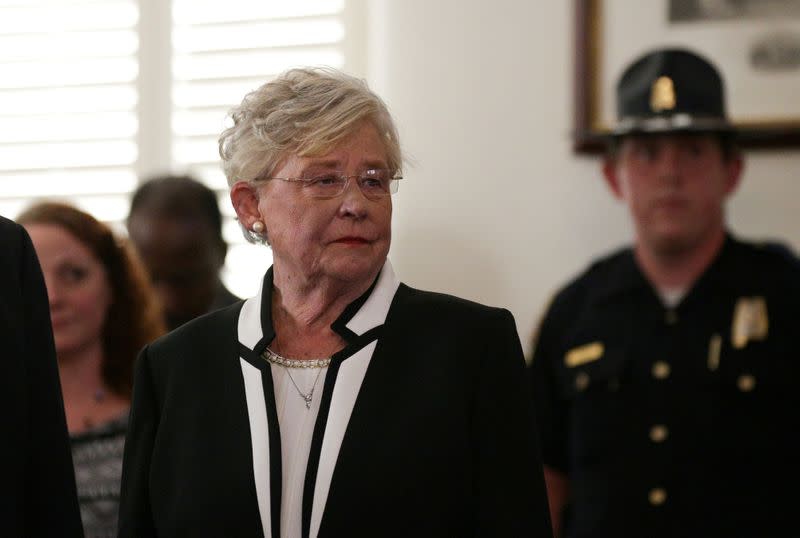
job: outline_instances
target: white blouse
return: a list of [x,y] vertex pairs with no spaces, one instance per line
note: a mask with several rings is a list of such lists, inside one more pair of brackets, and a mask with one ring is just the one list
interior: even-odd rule
[[[270,363],[281,441],[282,469],[281,513],[280,518],[281,538],[300,538],[302,531],[302,504],[306,470],[316,419],[319,411],[325,379],[328,368],[290,368]],[[312,390],[310,408],[306,408],[306,403],[300,392],[307,395]]]

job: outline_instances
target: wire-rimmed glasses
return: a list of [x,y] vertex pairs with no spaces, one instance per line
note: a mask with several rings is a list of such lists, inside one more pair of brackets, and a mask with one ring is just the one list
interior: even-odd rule
[[336,170],[321,172],[309,172],[307,176],[299,177],[280,177],[264,178],[264,180],[278,180],[299,183],[304,192],[315,199],[330,199],[340,196],[346,189],[351,178],[355,178],[360,189],[366,198],[373,200],[378,200],[397,192],[401,176],[399,170],[375,168],[377,169],[367,169],[356,175],[348,175],[341,171]]

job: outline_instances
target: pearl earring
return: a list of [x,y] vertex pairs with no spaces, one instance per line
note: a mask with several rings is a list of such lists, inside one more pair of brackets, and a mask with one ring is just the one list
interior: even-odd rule
[[263,222],[261,221],[255,221],[252,225],[252,231],[257,234],[260,234],[264,232],[265,226]]

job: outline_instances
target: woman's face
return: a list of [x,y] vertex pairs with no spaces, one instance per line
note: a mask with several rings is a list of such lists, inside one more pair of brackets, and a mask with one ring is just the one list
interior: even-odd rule
[[[329,279],[358,286],[370,283],[377,275],[384,263],[390,247],[392,203],[389,195],[376,199],[370,199],[364,196],[355,178],[351,178],[345,190],[340,196],[329,199],[312,198],[298,182],[274,180],[265,182],[259,189],[258,209],[267,231],[272,249],[276,273],[282,271],[284,275],[297,275],[312,285],[320,279]],[[272,177],[292,178],[322,175],[333,170],[354,176],[374,168],[388,168],[386,150],[376,129],[371,123],[366,122],[325,156],[313,157],[290,156],[273,172]]]
[[111,292],[105,268],[87,247],[74,236],[61,227],[49,224],[29,224],[26,228],[31,238],[42,268],[48,292],[50,312],[57,355],[63,357],[89,348],[101,341],[106,315],[111,302]]

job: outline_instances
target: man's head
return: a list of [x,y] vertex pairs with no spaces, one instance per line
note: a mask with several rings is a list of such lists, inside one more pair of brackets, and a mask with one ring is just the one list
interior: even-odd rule
[[623,74],[617,86],[617,103],[620,120],[611,138],[603,169],[605,177],[613,193],[628,206],[634,223],[638,245],[662,256],[672,256],[696,250],[711,242],[724,231],[724,202],[738,185],[743,163],[734,141],[732,128],[725,115],[723,82],[716,69],[706,60],[689,51],[670,49],[652,52],[635,61]]
[[219,287],[219,273],[224,263],[227,247],[222,237],[222,221],[215,193],[200,182],[186,176],[167,176],[152,179],[142,184],[133,195],[127,223],[130,237],[138,250],[150,274],[163,305],[168,326],[172,329],[208,311]]

